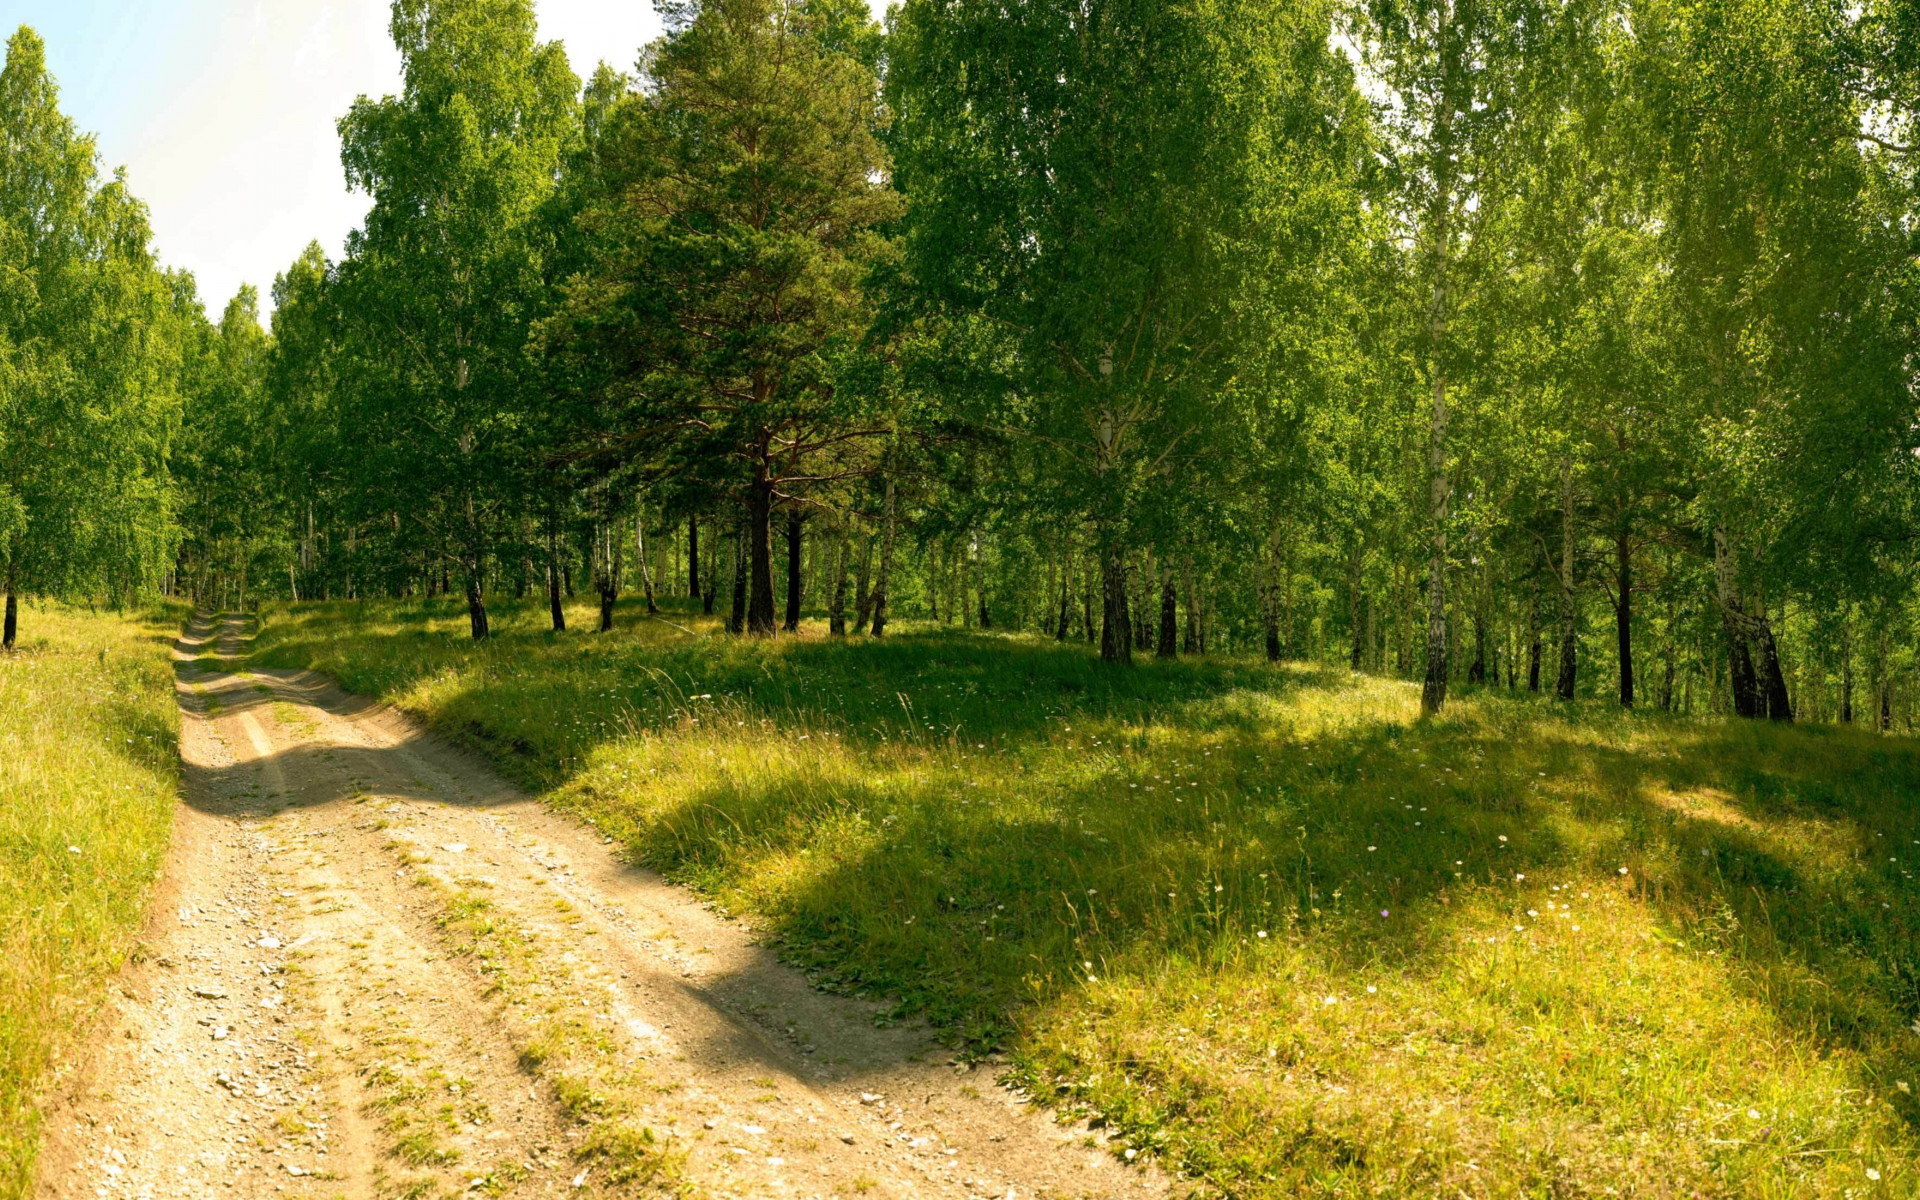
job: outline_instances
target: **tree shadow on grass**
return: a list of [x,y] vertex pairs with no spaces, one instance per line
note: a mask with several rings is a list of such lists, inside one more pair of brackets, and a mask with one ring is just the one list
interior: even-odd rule
[[[492,645],[464,643],[453,613],[390,641],[375,621],[345,650],[324,623],[281,644],[292,658],[345,661],[349,687],[376,692],[431,680],[435,726],[491,751],[509,773],[601,818],[612,816],[641,860],[709,893],[735,893],[769,919],[791,955],[837,989],[888,996],[973,1040],[995,1040],[1042,996],[1074,990],[1111,960],[1208,962],[1262,930],[1287,930],[1334,969],[1390,962],[1418,972],[1447,969],[1464,889],[1518,902],[1523,877],[1629,886],[1669,930],[1777,1013],[1780,1028],[1820,1049],[1862,1052],[1873,1071],[1907,1067],[1893,1037],[1920,1009],[1916,896],[1903,854],[1868,854],[1879,843],[1914,843],[1910,802],[1920,788],[1920,755],[1911,739],[1659,716],[1469,690],[1437,722],[1415,722],[1411,687],[1338,672],[1221,659],[1110,668],[1081,645],[935,629],[882,639],[749,641],[679,634],[551,635],[510,614]],[[637,793],[592,771],[624,744],[658,744],[658,767],[717,742],[722,728],[757,748],[723,777],[675,776],[672,792]]]
[[[1893,836],[1876,825],[1911,819],[1878,796],[1913,795],[1920,765],[1914,746],[1855,746],[1853,738],[1733,724],[1580,713],[1571,722],[1548,705],[1483,696],[1477,718],[1420,725],[1368,721],[1322,736],[1279,735],[1251,720],[1213,722],[1190,742],[1122,748],[1066,786],[981,797],[965,771],[779,764],[670,798],[637,815],[625,833],[642,860],[697,888],[744,893],[825,985],[900,999],[901,1006],[976,1041],[1002,1038],[1034,1004],[1107,972],[1107,964],[1220,960],[1260,930],[1290,930],[1337,973],[1385,963],[1415,972],[1444,970],[1456,948],[1454,899],[1465,889],[1522,896],[1544,879],[1616,883],[1650,906],[1674,940],[1692,943],[1702,971],[1731,972],[1735,987],[1774,1009],[1779,1027],[1821,1049],[1860,1052],[1873,1072],[1912,1073],[1912,1056],[1893,1039],[1915,1015],[1920,943],[1912,935],[1920,905],[1903,868],[1869,863],[1858,848]],[[1175,803],[1144,800],[1139,784],[1211,748],[1207,777]],[[1832,762],[1810,762],[1808,747],[1833,746]]]

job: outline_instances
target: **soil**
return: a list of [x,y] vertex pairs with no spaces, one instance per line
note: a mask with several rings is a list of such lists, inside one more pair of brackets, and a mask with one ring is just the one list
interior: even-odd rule
[[[1149,1166],[1123,1163],[1092,1130],[1058,1125],[995,1081],[992,1064],[958,1064],[925,1027],[876,1027],[879,1006],[820,993],[757,941],[747,922],[727,919],[619,855],[592,827],[548,811],[472,757],[390,709],[344,693],[313,673],[238,670],[239,620],[199,618],[176,646],[185,794],[141,951],[116,984],[85,1065],[57,1085],[35,1197],[259,1197],[592,1196],[1074,1198],[1171,1196],[1172,1182]],[[560,1028],[592,1053],[597,1094],[543,1060],[537,1028]],[[611,1112],[639,1139],[607,1151]]]

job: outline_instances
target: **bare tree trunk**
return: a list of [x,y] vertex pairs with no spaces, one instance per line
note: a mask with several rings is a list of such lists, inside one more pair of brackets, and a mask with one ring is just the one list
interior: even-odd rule
[[[1449,678],[1447,600],[1448,522],[1451,492],[1446,456],[1448,413],[1447,379],[1437,356],[1432,366],[1431,422],[1428,452],[1430,541],[1426,665],[1422,694],[1422,713],[1436,716],[1444,706]],[[1447,283],[1445,265],[1450,251],[1446,245],[1446,220],[1439,221],[1430,323],[1436,348],[1444,343],[1446,328],[1445,310]],[[1438,137],[1444,143],[1448,137],[1444,123]],[[1450,197],[1443,197],[1438,203],[1450,205]],[[1442,105],[1442,122],[1449,116]]]
[[1351,647],[1349,658],[1350,670],[1359,671],[1363,665],[1362,576],[1364,553],[1364,545],[1360,535],[1356,532],[1349,554],[1348,566],[1349,616]]
[[1847,617],[1854,606],[1842,600],[1839,609],[1839,720],[1848,726],[1853,725],[1853,639],[1851,625]]
[[7,571],[4,627],[0,631],[0,648],[10,651],[15,645],[18,627],[17,568],[11,561]]
[[1723,525],[1716,524],[1713,533],[1715,557],[1715,580],[1717,600],[1728,645],[1730,694],[1735,715],[1745,718],[1755,718],[1764,715],[1765,702],[1757,680],[1750,642],[1752,634],[1744,602],[1739,590],[1731,541]]
[[[466,577],[465,587],[470,619],[470,630],[472,639],[478,641],[486,639],[490,634],[488,618],[483,599],[481,571],[478,556],[470,554],[463,565]],[[244,592],[242,601],[244,609]]]
[[635,516],[636,555],[642,574],[644,595],[647,614],[653,615],[659,612],[656,602],[653,575],[644,537],[645,514],[637,508]]
[[1057,618],[1056,641],[1064,641],[1069,633],[1071,621],[1071,601],[1074,589],[1074,577],[1073,566],[1076,556],[1070,549],[1063,557]]
[[1132,633],[1126,593],[1126,572],[1123,548],[1116,537],[1102,533],[1102,580],[1103,618],[1101,626],[1101,659],[1129,666],[1132,662]]
[[748,490],[748,508],[750,567],[750,590],[747,617],[747,631],[753,635],[766,636],[776,632],[771,571],[771,531],[770,527],[773,487],[764,463],[756,463],[756,476]]
[[561,598],[561,567],[559,560],[557,536],[551,519],[548,530],[548,552],[547,587],[552,631],[564,632],[566,627]]
[[1790,723],[1795,719],[1779,658],[1778,646],[1763,605],[1761,610],[1755,618],[1755,643],[1759,651],[1758,673],[1768,718],[1776,722]]
[[1562,488],[1562,552],[1560,566],[1560,596],[1561,638],[1559,673],[1556,689],[1557,698],[1570,701],[1575,697],[1577,678],[1577,641],[1578,613],[1575,589],[1575,566],[1574,507],[1570,458],[1563,457],[1561,466]]
[[1082,588],[1082,606],[1083,634],[1088,644],[1094,644],[1098,637],[1098,627],[1094,620],[1093,596],[1094,592],[1093,582],[1096,574],[1101,574],[1099,557],[1096,553],[1094,563],[1090,564],[1091,569],[1083,571]]
[[1157,657],[1170,660],[1177,656],[1177,616],[1176,593],[1171,566],[1163,564],[1162,571],[1160,614],[1158,634]]
[[1621,707],[1632,708],[1635,704],[1633,647],[1632,642],[1632,593],[1631,548],[1626,534],[1616,534],[1616,586],[1615,609],[1619,667],[1619,694]]
[[976,535],[974,539],[974,568],[976,595],[978,607],[978,627],[983,630],[991,629],[991,617],[987,595],[986,544]]
[[835,542],[833,575],[834,581],[829,610],[829,636],[843,637],[847,634],[846,607],[851,547],[847,525],[843,520],[839,525],[838,536]]
[[856,577],[856,617],[854,631],[858,633],[866,632],[871,615],[872,597],[870,587],[872,572],[873,539],[870,531],[862,531],[860,559]]
[[1182,554],[1181,563],[1182,589],[1186,599],[1186,618],[1184,634],[1184,651],[1188,654],[1200,653],[1200,643],[1198,621],[1198,610],[1191,556]]
[[886,481],[883,515],[882,542],[878,575],[873,594],[872,636],[882,636],[888,616],[887,610],[895,547],[895,482],[890,476]]
[[745,632],[747,618],[749,559],[747,544],[749,539],[748,523],[747,519],[740,519],[735,530],[730,614],[726,626],[728,632],[738,634]]
[[700,570],[699,517],[695,515],[688,518],[688,545],[687,564],[688,594],[689,598],[697,598],[701,595]]
[[1282,650],[1279,626],[1279,607],[1274,575],[1276,548],[1270,540],[1262,565],[1259,597],[1266,659],[1270,662],[1278,662],[1282,656]]
[[802,521],[798,513],[790,513],[786,525],[787,563],[787,580],[784,631],[791,633],[798,631],[802,606],[802,572],[803,550]]

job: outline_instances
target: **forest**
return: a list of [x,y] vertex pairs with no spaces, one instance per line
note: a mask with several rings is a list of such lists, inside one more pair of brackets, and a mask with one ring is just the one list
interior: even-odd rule
[[33,33],[11,38],[4,82],[0,526],[12,643],[18,595],[85,595],[120,604],[156,591],[237,609],[266,598],[463,596],[478,639],[498,595],[599,596],[606,626],[619,593],[691,596],[751,637],[826,619],[833,634],[877,636],[898,615],[1095,642],[1108,661],[1242,649],[1422,680],[1428,712],[1464,683],[1698,712],[1911,725],[1920,696],[1913,645],[1915,183],[1910,131],[1920,97],[1920,27],[1906,7],[1769,0],[1230,0],[1030,5],[904,0],[882,28],[848,0],[686,0],[629,72],[603,64],[583,83],[522,0],[402,1],[392,13],[405,91],[358,102],[337,122],[346,177],[371,205],[337,262],[314,244],[273,281],[270,333],[251,289],[210,319],[190,277],[154,262],[140,204],[60,112]]
[[[1863,0],[898,0],[880,21],[862,0],[657,0],[662,36],[590,71],[541,34],[534,0],[392,0],[401,89],[338,114],[342,177],[367,210],[340,248],[311,243],[269,285],[215,298],[163,258],[148,209],[67,114],[37,34],[14,32],[0,76],[0,568],[6,592],[0,738],[0,1200],[36,1194],[487,1195],[1854,1197],[1912,1194],[1920,1174],[1920,847],[1920,376],[1920,7]],[[129,1079],[80,1096],[86,1047]]]

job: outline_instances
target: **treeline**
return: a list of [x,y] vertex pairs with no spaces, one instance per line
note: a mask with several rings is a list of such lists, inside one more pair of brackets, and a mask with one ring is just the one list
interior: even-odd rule
[[[1920,703],[1915,646],[1914,117],[1920,102],[1920,29],[1904,6],[1774,0],[1302,0],[902,1],[883,31],[851,0],[691,0],[662,6],[669,29],[626,74],[604,65],[583,83],[537,30],[530,0],[398,0],[391,27],[405,64],[400,95],[358,102],[338,123],[347,178],[372,204],[337,263],[313,246],[276,281],[270,335],[243,293],[217,327],[184,319],[171,490],[116,503],[176,533],[164,571],[121,572],[124,587],[169,577],[202,602],[457,594],[484,638],[489,597],[545,593],[558,628],[565,594],[598,592],[604,628],[622,591],[689,597],[750,635],[816,622],[872,636],[903,615],[1087,639],[1110,660],[1241,648],[1423,679],[1430,712],[1461,682],[1749,716],[1910,722]],[[27,500],[11,557],[30,591],[104,585],[34,546],[74,545]],[[68,490],[100,506],[117,486]]]

